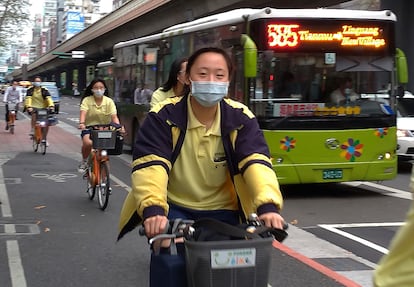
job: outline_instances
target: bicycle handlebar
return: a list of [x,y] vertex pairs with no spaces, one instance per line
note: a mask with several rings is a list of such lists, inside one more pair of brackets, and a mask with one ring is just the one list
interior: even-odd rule
[[[157,235],[149,239],[149,243],[151,246],[153,242],[162,239],[185,238],[187,239],[191,237],[195,231],[194,227],[192,227],[195,221],[193,220],[184,220],[179,218],[177,219],[171,219],[169,220],[163,233]],[[283,232],[288,229],[288,223],[284,222],[282,230],[277,228],[266,228],[264,233],[259,235],[263,237],[272,237],[279,241],[283,241],[285,238],[287,233]],[[256,216],[255,219],[249,218],[248,222],[246,225],[246,230],[251,227],[255,228],[258,227],[265,227],[262,221],[261,222]],[[139,236],[146,236],[145,228],[143,225],[138,229]],[[280,236],[281,231],[284,235]]]
[[97,129],[102,128],[107,128],[114,127],[116,129],[121,129],[122,127],[122,125],[121,124],[117,124],[117,123],[112,122],[108,124],[103,124],[89,125],[84,128],[88,129],[97,130]]
[[53,108],[48,107],[46,108],[36,108],[32,107],[32,112],[34,113],[38,113],[39,110],[46,110],[48,115],[50,114],[54,114],[55,113]]

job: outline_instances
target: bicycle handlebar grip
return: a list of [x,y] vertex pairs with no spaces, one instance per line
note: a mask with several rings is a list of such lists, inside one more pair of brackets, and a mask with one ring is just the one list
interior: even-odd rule
[[[168,222],[164,230],[161,234],[171,234],[171,226],[172,226],[170,222]],[[146,236],[146,234],[144,225],[143,225],[139,227],[138,232],[140,236]]]
[[146,235],[144,226],[143,225],[139,227],[138,232],[140,236],[145,236]]
[[122,125],[120,124],[116,124],[118,123],[111,122],[110,125],[117,129],[123,128],[122,127]]

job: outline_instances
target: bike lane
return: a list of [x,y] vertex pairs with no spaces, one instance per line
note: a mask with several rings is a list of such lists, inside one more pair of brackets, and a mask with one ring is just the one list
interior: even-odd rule
[[[86,193],[86,184],[77,171],[77,167],[80,159],[80,144],[79,131],[75,130],[72,135],[58,126],[51,127],[48,136],[49,147],[45,155],[33,151],[29,137],[30,123],[28,119],[20,119],[16,125],[16,133],[12,135],[0,130],[0,198],[2,202],[0,206],[0,263],[0,287],[22,287],[31,286],[35,287],[58,286],[125,286],[129,284],[116,284],[117,278],[105,269],[113,264],[113,260],[120,262],[121,255],[125,255],[127,249],[119,250],[116,244],[118,219],[121,199],[125,197],[125,191],[120,192],[119,188],[114,185],[114,198],[106,212],[99,211],[97,202],[88,199]],[[112,270],[119,269],[115,266]]]
[[[97,259],[83,259],[86,246],[92,246],[89,229],[92,224],[102,225],[103,229],[111,227],[104,240],[109,245],[115,242],[117,221],[121,204],[110,202],[111,208],[104,213],[95,208],[91,214],[91,204],[86,198],[86,194],[81,195],[85,185],[75,171],[80,158],[80,141],[77,130],[71,130],[72,136],[68,136],[68,132],[58,126],[51,127],[48,137],[49,146],[46,155],[33,152],[28,134],[30,121],[22,119],[17,122],[15,135],[7,134],[4,130],[0,132],[0,162],[2,169],[0,176],[0,193],[2,216],[0,220],[0,239],[6,238],[6,244],[0,245],[0,253],[8,254],[10,274],[4,274],[4,269],[0,268],[0,286],[22,287],[29,286],[28,282],[43,282],[43,286],[55,286],[62,283],[62,279],[50,278],[50,272],[44,272],[45,267],[60,273],[65,264],[79,267],[66,270],[65,278],[77,278],[81,283],[70,286],[97,286],[96,276],[86,272]],[[369,286],[358,284],[346,276],[335,271],[300,253],[295,249],[301,241],[309,249],[327,247],[313,246],[311,242],[304,242],[306,236],[293,226],[288,231],[290,235],[284,244],[274,244],[275,248],[271,254],[272,262],[269,279],[271,286],[307,286],[311,287],[330,286]],[[42,264],[30,265],[30,271],[24,272],[25,262],[31,258],[42,258]],[[147,248],[136,255],[136,259],[149,265],[148,256],[141,256],[149,252]],[[103,253],[102,263],[111,266],[110,258]],[[13,214],[10,206],[14,206],[17,201],[19,214]],[[62,220],[68,223],[65,230],[61,228]],[[347,257],[346,251],[339,250],[340,256]],[[100,286],[111,286],[110,283],[101,282]],[[141,284],[135,286],[145,286],[146,281],[141,279]],[[21,177],[12,177],[8,174],[21,174]],[[59,216],[62,210],[66,210],[64,217]],[[22,188],[21,182],[31,183]],[[67,186],[69,186],[73,192],[68,192]],[[147,272],[148,265],[142,271]],[[61,154],[65,154],[64,161]],[[50,190],[52,183],[54,190]],[[119,284],[118,286],[131,286]],[[62,262],[62,257],[67,257]]]

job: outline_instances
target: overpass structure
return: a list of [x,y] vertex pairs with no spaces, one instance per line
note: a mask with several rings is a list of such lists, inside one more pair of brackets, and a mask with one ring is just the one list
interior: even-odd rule
[[[99,20],[87,28],[43,55],[34,62],[11,73],[14,79],[24,80],[31,79],[38,74],[46,81],[56,81],[59,86],[63,84],[62,88],[70,89],[73,81],[73,73],[76,69],[78,86],[82,90],[86,85],[89,78],[93,77],[96,63],[108,60],[112,57],[112,49],[116,43],[140,37],[161,31],[170,26],[219,12],[242,7],[308,8],[325,7],[345,2],[344,0],[316,0],[312,1],[302,0],[291,1],[279,0],[228,0],[224,1],[216,0],[203,1],[195,0],[133,0]],[[86,54],[84,58],[76,58],[68,57],[73,51],[82,51]],[[62,75],[64,75],[64,81],[60,81]]]

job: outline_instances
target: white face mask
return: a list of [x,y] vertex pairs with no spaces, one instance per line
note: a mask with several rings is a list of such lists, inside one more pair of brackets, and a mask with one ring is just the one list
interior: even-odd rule
[[211,107],[215,105],[223,99],[228,94],[228,90],[229,82],[225,82],[203,81],[191,81],[191,89],[192,95],[197,101],[201,105],[205,107]]
[[92,90],[92,91],[94,95],[94,96],[98,97],[102,97],[104,95],[105,91],[105,89],[97,89],[95,90],[96,89]]

